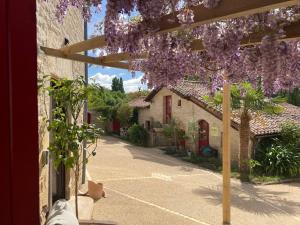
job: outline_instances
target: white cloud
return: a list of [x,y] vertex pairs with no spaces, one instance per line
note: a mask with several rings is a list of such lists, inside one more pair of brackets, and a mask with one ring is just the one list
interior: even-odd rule
[[[89,83],[95,83],[107,88],[111,89],[112,79],[117,76],[115,75],[110,75],[99,73],[97,73],[89,78]],[[145,85],[141,83],[142,76],[139,77],[135,78],[133,78],[128,80],[124,80],[123,83],[123,87],[124,85],[125,92],[131,92],[138,91],[139,88],[146,89]]]
[[113,75],[110,75],[98,73],[90,77],[89,78],[89,83],[95,83],[107,88],[111,89],[112,79],[117,76]]
[[126,92],[131,92],[138,91],[139,88],[145,89],[144,85],[142,84],[141,83],[142,76],[141,76],[137,78],[133,78],[129,80],[124,81],[123,83],[125,91]]
[[107,55],[107,52],[105,50],[101,49],[100,49],[99,48],[95,50],[94,53],[96,57],[101,57]]

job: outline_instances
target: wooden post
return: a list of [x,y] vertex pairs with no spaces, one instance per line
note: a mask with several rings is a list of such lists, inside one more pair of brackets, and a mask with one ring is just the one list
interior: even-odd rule
[[230,146],[230,121],[231,123],[230,116],[230,85],[228,81],[228,76],[227,71],[224,71],[223,97],[223,108],[222,106],[223,112],[223,152],[222,156],[223,162],[223,196],[222,200],[223,206],[223,224],[230,224],[230,179],[231,173]]

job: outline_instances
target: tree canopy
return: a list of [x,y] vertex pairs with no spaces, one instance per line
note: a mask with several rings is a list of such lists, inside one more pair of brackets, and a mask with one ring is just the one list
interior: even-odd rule
[[111,87],[112,91],[117,92],[115,91],[120,91],[122,93],[126,92],[124,91],[123,80],[121,76],[121,78],[115,77],[112,79],[112,85]]
[[[124,120],[123,112],[130,112],[130,117],[133,111],[129,109],[128,102],[134,99],[142,96],[146,96],[149,92],[140,90],[136,92],[126,93],[126,94],[119,91],[113,91],[103,87],[97,84],[92,84],[88,86],[88,106],[89,110],[96,111],[100,113],[103,118],[107,120],[111,120],[121,116],[121,120],[126,124],[126,117]],[[131,120],[134,118],[129,118],[127,119]]]
[[101,115],[105,118],[109,120],[116,118],[117,110],[124,100],[125,96],[125,94],[118,91],[116,92],[110,90],[105,88],[98,85],[92,84],[94,85],[89,85],[88,100],[88,106],[89,110],[93,110],[101,113]]

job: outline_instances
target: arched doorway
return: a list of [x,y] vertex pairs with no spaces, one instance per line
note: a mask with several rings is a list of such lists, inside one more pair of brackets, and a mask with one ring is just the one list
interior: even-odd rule
[[198,124],[199,124],[199,152],[201,152],[202,148],[208,146],[209,146],[209,124],[208,122],[204,120],[200,120]]

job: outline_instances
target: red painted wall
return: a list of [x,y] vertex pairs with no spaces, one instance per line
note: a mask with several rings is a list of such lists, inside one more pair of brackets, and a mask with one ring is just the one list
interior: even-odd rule
[[0,150],[1,155],[0,160],[0,179],[2,184],[0,187],[1,193],[6,193],[2,195],[1,201],[4,207],[1,207],[0,214],[0,218],[3,218],[1,223],[6,224],[11,224],[11,214],[10,191],[10,170],[6,169],[10,167],[10,154],[9,147],[10,149],[9,126],[10,126],[8,118],[9,118],[9,100],[8,77],[8,67],[7,69],[8,62],[7,53],[8,55],[7,42],[7,35],[2,35],[7,33],[7,12],[6,14],[7,2],[5,1],[0,1],[0,25],[1,29],[0,36],[0,98],[1,102],[0,111],[0,141],[1,145]]
[[39,176],[38,143],[37,85],[37,56],[36,35],[35,0],[0,0],[0,100],[1,104],[0,115],[0,178],[1,182],[0,189],[1,197],[0,224],[7,225],[22,225],[26,224],[35,225],[39,225]]

